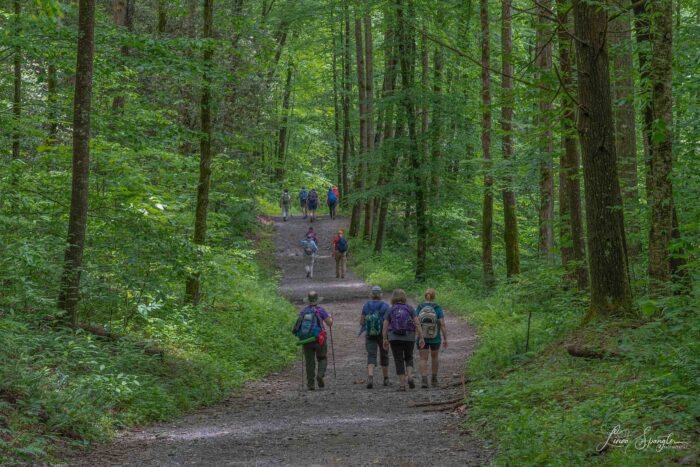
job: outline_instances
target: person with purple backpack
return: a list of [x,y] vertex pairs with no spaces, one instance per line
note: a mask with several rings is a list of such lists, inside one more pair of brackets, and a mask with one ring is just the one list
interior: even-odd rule
[[406,303],[407,299],[405,291],[401,289],[395,289],[392,294],[391,303],[391,308],[385,313],[382,333],[384,350],[391,347],[396,369],[400,382],[399,391],[406,391],[406,382],[411,389],[415,388],[413,377],[413,353],[416,337],[418,337],[418,345],[421,350],[425,344],[420,324],[415,310]]

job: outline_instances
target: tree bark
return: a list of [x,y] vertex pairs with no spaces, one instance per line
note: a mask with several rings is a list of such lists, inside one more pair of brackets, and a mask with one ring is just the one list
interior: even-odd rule
[[[366,56],[365,65],[365,98],[367,103],[365,108],[366,116],[366,153],[363,159],[363,166],[364,180],[363,191],[365,191],[370,183],[369,179],[372,173],[369,169],[369,158],[374,149],[375,135],[373,114],[374,114],[373,98],[374,96],[373,53],[372,28],[370,15],[367,11],[364,16],[365,56]],[[372,239],[373,227],[374,199],[367,196],[364,208],[364,220],[363,239],[369,243]]]
[[290,61],[287,68],[282,104],[282,113],[280,125],[278,132],[277,152],[275,177],[277,182],[283,182],[286,172],[286,157],[288,137],[288,128],[290,108],[290,101],[293,72],[293,63]]
[[625,315],[632,311],[632,295],[627,257],[621,194],[618,177],[610,87],[609,64],[605,32],[607,25],[607,13],[605,9],[582,0],[573,0],[577,54],[579,115],[578,130],[582,149],[588,233],[588,251],[591,285],[591,296],[589,316]]
[[343,142],[342,165],[342,183],[340,187],[341,197],[341,203],[346,203],[346,198],[349,191],[349,182],[348,178],[349,162],[351,155],[351,147],[350,98],[352,92],[351,73],[350,29],[349,9],[346,1],[344,8],[344,24],[343,47],[343,92],[342,96],[343,118]]
[[[501,127],[503,132],[502,143],[503,158],[507,161],[514,158],[513,149],[512,123],[513,117],[513,79],[514,69],[512,61],[512,0],[502,0],[502,31],[501,35],[502,57],[502,72],[501,85],[502,89],[501,120]],[[504,206],[504,236],[505,242],[507,278],[520,273],[520,260],[518,240],[518,229],[516,213],[516,196],[512,188],[513,180],[512,175],[505,175],[505,188],[502,193]]]
[[[366,88],[365,81],[366,77],[365,66],[365,56],[363,50],[363,46],[362,23],[360,18],[356,13],[355,18],[355,33],[358,95],[360,143],[357,168],[354,179],[355,192],[360,191],[364,192],[366,187],[364,168],[366,167],[367,147],[367,131]],[[357,236],[359,232],[362,207],[362,203],[357,199],[353,204],[349,233],[351,237]]]
[[[584,230],[583,226],[580,189],[579,158],[576,136],[575,110],[573,101],[568,95],[573,92],[573,81],[571,61],[572,47],[571,36],[560,27],[558,31],[559,49],[559,60],[562,84],[570,91],[561,93],[562,119],[562,143],[563,149],[560,160],[560,186],[559,195],[560,217],[560,239],[562,263],[567,272],[567,278],[575,281],[579,289],[585,289],[588,285],[588,272],[586,267]],[[559,23],[563,25],[569,24],[568,17],[568,2],[564,0],[557,0]]]
[[444,117],[444,112],[442,94],[443,77],[444,69],[444,56],[442,47],[436,46],[434,51],[433,80],[433,111],[431,139],[431,170],[432,174],[431,189],[431,197],[434,205],[438,206],[440,197],[441,179],[443,172],[443,159],[442,148]]
[[156,30],[157,36],[161,37],[164,35],[167,25],[167,8],[168,0],[157,0],[157,21]]
[[[13,66],[14,75],[13,84],[13,123],[14,125],[12,139],[12,155],[13,159],[19,159],[20,155],[21,137],[22,92],[22,51],[21,47],[17,46],[14,51]],[[13,5],[14,9],[15,33],[18,38],[22,34],[21,27],[21,4],[20,0],[14,0]]]
[[342,187],[342,156],[340,126],[341,111],[340,107],[338,86],[337,59],[337,44],[336,40],[335,27],[331,27],[332,39],[332,70],[333,92],[334,126],[334,141],[336,160],[336,180],[337,186]]
[[[636,219],[639,193],[638,188],[636,149],[636,126],[635,122],[633,66],[632,55],[631,23],[628,14],[622,14],[611,20],[609,26],[608,33],[613,59],[613,78],[612,87],[614,107],[615,133],[616,148],[618,159],[619,174],[629,233],[634,240],[630,244],[629,249],[630,255],[638,255],[641,249],[638,236],[639,232],[639,225]],[[620,6],[629,10],[630,0],[623,0]]]
[[482,263],[486,287],[492,287],[495,283],[492,253],[493,223],[493,203],[494,205],[491,148],[492,124],[490,78],[490,37],[489,14],[489,0],[480,0],[481,51],[481,89],[482,123],[481,143],[484,162],[484,194],[482,212]]
[[73,132],[72,181],[71,203],[69,214],[68,231],[63,270],[57,307],[66,311],[73,329],[78,325],[77,310],[80,296],[79,292],[81,271],[87,222],[88,200],[90,125],[91,109],[94,43],[95,0],[79,0],[79,6],[76,75],[74,102]]
[[[210,72],[214,50],[210,44],[204,47],[202,59],[204,67],[200,104],[201,135],[200,140],[200,156],[199,179],[197,194],[193,242],[196,245],[204,245],[206,241],[207,220],[210,184],[212,155],[212,146],[211,97]],[[186,285],[185,296],[186,302],[195,305],[199,304],[201,297],[201,288],[199,272],[188,278]],[[214,0],[204,0],[203,15],[203,38],[206,40],[212,37]]]
[[57,75],[57,69],[55,63],[49,63],[47,75],[47,90],[48,124],[48,140],[50,144],[54,144],[57,142],[58,130],[58,122]]
[[[116,26],[121,27],[125,27],[128,32],[132,32],[133,30],[134,9],[135,9],[134,0],[112,0],[112,10],[113,20]],[[112,111],[122,111],[125,104],[125,97],[123,93],[119,92],[113,99],[112,106]],[[128,57],[130,53],[130,48],[126,45],[121,45],[121,56]]]
[[[552,159],[554,150],[551,120],[552,114],[552,102],[548,92],[539,90],[539,123],[543,131],[540,148],[544,152],[540,155],[539,174],[539,189],[540,193],[539,216],[539,240],[538,244],[540,256],[553,260],[554,236],[553,228],[554,218],[554,188],[553,165]],[[551,7],[551,0],[539,0],[536,4],[538,14],[536,36],[536,58],[535,62],[538,70],[538,81],[542,82],[545,76],[552,73],[552,38],[553,32],[550,27],[551,22],[548,17]]]

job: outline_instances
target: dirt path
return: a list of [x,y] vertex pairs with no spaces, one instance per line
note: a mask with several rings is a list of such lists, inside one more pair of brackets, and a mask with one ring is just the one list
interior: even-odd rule
[[299,302],[312,287],[324,298],[323,305],[334,317],[335,354],[337,379],[333,378],[333,367],[330,359],[325,389],[312,392],[302,391],[300,362],[261,381],[249,383],[238,396],[173,422],[122,435],[111,445],[90,454],[74,465],[199,465],[203,466],[224,465],[480,465],[488,462],[487,452],[475,441],[462,434],[460,415],[426,411],[422,408],[410,407],[413,403],[454,399],[461,394],[462,388],[453,386],[474,344],[474,333],[463,321],[447,315],[451,347],[441,355],[441,382],[444,388],[418,389],[398,394],[392,361],[390,369],[393,386],[365,389],[366,356],[363,337],[357,338],[359,313],[368,293],[367,285],[350,272],[344,280],[335,279],[335,266],[328,247],[333,233],[344,226],[344,220],[331,221],[325,218],[313,224],[319,235],[320,248],[313,279],[306,279],[298,244],[309,224],[298,217],[285,223],[277,221],[277,253],[282,274],[280,289],[292,302]]

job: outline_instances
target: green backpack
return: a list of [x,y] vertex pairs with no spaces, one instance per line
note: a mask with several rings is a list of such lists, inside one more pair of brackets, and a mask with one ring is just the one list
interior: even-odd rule
[[365,327],[368,337],[376,337],[381,335],[382,331],[383,323],[383,319],[380,315],[381,310],[386,307],[385,303],[381,302],[378,308],[373,307],[370,303],[366,305],[370,313],[365,314]]

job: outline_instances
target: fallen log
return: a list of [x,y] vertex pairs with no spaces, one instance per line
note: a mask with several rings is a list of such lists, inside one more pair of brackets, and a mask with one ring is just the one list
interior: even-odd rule
[[[109,331],[102,325],[95,325],[84,323],[78,323],[78,327],[84,331],[89,333],[115,341],[125,337]],[[163,361],[165,354],[165,350],[155,347],[148,346],[148,344],[143,342],[136,342],[134,346],[143,350],[144,354],[157,356]]]
[[615,351],[610,351],[602,349],[595,349],[571,343],[566,345],[566,349],[569,354],[574,357],[577,357],[593,359],[618,358],[622,356],[621,352]]

